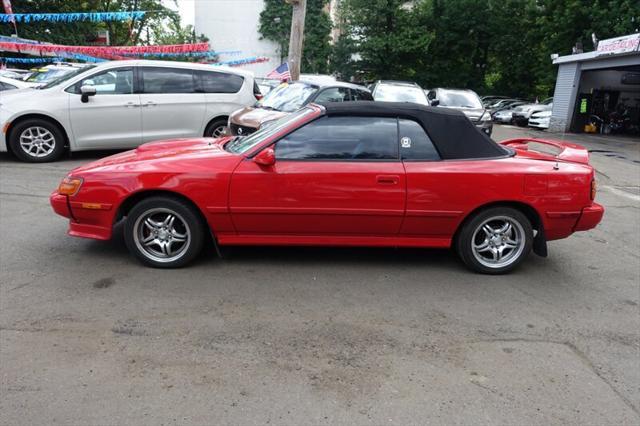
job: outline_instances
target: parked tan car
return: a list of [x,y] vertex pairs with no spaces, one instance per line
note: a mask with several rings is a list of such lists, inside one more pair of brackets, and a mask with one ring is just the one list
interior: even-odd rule
[[281,84],[272,90],[261,100],[254,105],[240,109],[231,114],[229,118],[228,131],[231,135],[247,135],[253,133],[265,123],[275,120],[297,110],[311,102],[320,103],[365,100],[373,100],[371,93],[365,87],[347,83],[327,80],[310,82],[306,81],[298,81]]

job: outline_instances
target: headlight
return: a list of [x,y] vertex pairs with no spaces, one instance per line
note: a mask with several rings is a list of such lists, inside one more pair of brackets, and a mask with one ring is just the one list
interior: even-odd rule
[[62,195],[73,196],[79,191],[81,186],[83,182],[83,178],[76,178],[67,176],[63,179],[58,188],[58,193]]
[[489,112],[487,111],[485,111],[481,117],[480,120],[483,121],[489,121],[491,120],[491,116]]

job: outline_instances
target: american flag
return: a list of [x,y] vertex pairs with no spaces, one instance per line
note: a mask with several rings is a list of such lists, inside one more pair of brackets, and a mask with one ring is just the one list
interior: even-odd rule
[[291,76],[288,64],[289,63],[285,62],[275,69],[269,73],[268,73],[266,77],[269,78],[274,79],[278,79],[282,81],[290,80]]

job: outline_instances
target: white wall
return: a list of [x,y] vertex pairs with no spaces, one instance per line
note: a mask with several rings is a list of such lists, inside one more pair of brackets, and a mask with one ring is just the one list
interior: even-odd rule
[[256,56],[269,58],[268,62],[246,65],[241,67],[254,72],[257,77],[261,77],[280,65],[280,57],[276,44],[266,40],[260,40],[259,25],[259,16],[264,7],[263,0],[195,0],[195,29],[197,34],[205,34],[210,40],[210,44],[214,50],[241,50],[241,54],[233,56],[222,55],[219,60],[223,61]]

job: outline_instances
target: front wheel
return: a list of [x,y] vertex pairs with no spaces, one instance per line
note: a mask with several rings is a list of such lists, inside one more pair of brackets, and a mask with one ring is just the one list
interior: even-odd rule
[[129,212],[125,226],[125,242],[130,252],[146,265],[158,268],[176,268],[186,265],[191,261],[201,252],[204,241],[205,227],[197,213],[191,206],[181,200],[169,197],[152,197],[144,200],[139,203]]
[[456,242],[458,252],[464,263],[471,269],[477,272],[488,274],[503,274],[509,272],[515,268],[525,259],[532,249],[533,241],[533,230],[529,220],[521,211],[508,207],[495,207],[480,212],[463,225]]
[[18,159],[27,162],[48,162],[57,160],[63,154],[65,141],[62,131],[57,126],[46,120],[37,118],[26,120],[18,123],[11,131],[9,141],[12,151]]
[[209,137],[218,138],[224,136],[226,129],[227,125],[227,121],[223,119],[219,119],[221,120],[216,120],[210,123],[205,130],[204,137]]

